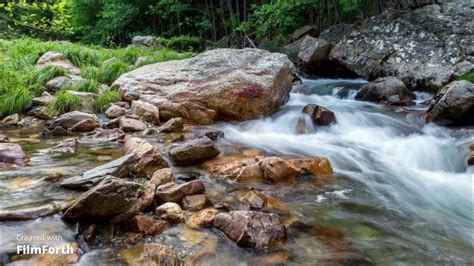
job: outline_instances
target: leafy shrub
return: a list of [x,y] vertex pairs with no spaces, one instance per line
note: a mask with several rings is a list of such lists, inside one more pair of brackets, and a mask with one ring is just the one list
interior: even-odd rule
[[72,111],[77,110],[82,103],[82,98],[79,96],[66,91],[60,91],[58,92],[57,92],[49,106],[51,109],[56,111],[61,114],[64,113]]
[[184,35],[180,35],[178,36],[174,36],[168,39],[164,38],[159,38],[160,41],[165,47],[182,51],[198,51],[203,49],[205,45],[204,40],[199,37],[195,36]]
[[109,107],[110,103],[116,102],[120,100],[122,96],[123,95],[119,92],[114,90],[108,90],[103,92],[97,97],[96,102],[96,106],[97,110],[102,111],[104,111]]

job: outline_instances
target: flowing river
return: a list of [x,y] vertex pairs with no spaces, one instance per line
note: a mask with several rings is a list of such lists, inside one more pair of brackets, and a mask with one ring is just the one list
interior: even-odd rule
[[[335,178],[323,184],[303,181],[280,189],[277,195],[310,224],[315,225],[317,232],[310,231],[301,233],[289,240],[287,246],[288,264],[310,263],[322,257],[337,257],[343,261],[388,265],[395,264],[472,264],[474,244],[473,215],[473,170],[467,168],[468,143],[474,142],[473,129],[450,129],[423,122],[423,113],[426,107],[420,103],[432,96],[425,93],[417,94],[417,105],[409,107],[391,107],[353,100],[355,89],[366,81],[357,79],[349,80],[320,79],[306,80],[292,92],[289,102],[271,117],[239,123],[223,123],[202,128],[223,130],[226,138],[218,144],[224,154],[234,154],[243,150],[272,155],[324,156],[329,158],[335,172]],[[38,136],[23,137],[16,131],[8,133],[11,138],[20,142],[32,160],[32,166],[4,171],[1,175],[1,208],[9,208],[41,202],[66,201],[78,194],[61,189],[41,180],[47,172],[60,169],[76,174],[119,156],[116,144],[81,144],[81,152],[73,157],[50,157],[41,150],[54,145],[52,140],[40,141]],[[58,215],[25,222],[1,222],[1,255],[11,254],[18,234],[31,234],[40,232],[62,235],[64,241],[74,240],[77,228],[63,223]],[[237,265],[256,264],[260,256],[231,244],[219,234],[216,256],[199,261],[203,264]],[[120,261],[113,251],[128,245],[116,240],[99,239],[96,244],[87,246],[79,264],[104,263],[116,264]],[[166,231],[152,240],[190,248],[209,245],[209,235],[186,231],[182,225]],[[335,112],[337,123],[328,127],[315,127],[301,113],[302,107],[311,103],[322,105]],[[195,168],[176,168],[177,176],[195,173],[202,175],[211,194],[225,201],[233,189],[212,180],[205,171]],[[344,97],[335,95],[344,88]],[[264,188],[271,192],[273,187]]]

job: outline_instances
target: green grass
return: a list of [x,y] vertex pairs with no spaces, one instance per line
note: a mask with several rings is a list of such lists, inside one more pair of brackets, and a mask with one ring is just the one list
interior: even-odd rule
[[83,92],[98,93],[99,88],[99,84],[100,85],[98,81],[93,79],[85,79],[85,80],[65,86],[63,89],[66,90],[70,90]]
[[470,71],[472,72],[468,72],[462,75],[457,79],[459,80],[466,80],[470,82],[474,83],[474,71]]
[[[12,40],[0,39],[0,119],[10,114],[26,111],[32,97],[40,95],[44,90],[44,85],[51,79],[57,76],[66,75],[66,71],[60,67],[48,66],[41,69],[36,69],[36,62],[41,55],[49,50],[63,53],[65,57],[81,69],[81,75],[86,81],[68,87],[67,89],[88,92],[98,92],[101,83],[109,85],[122,74],[138,67],[135,63],[138,57],[148,56],[152,59],[145,63],[152,63],[189,57],[192,53],[180,53],[167,49],[158,49],[140,47],[120,48],[106,48],[98,46],[86,46],[74,43],[68,43],[53,41],[43,41],[31,38],[21,38]],[[55,107],[60,113],[69,110],[74,101],[62,91],[57,93],[55,100]],[[107,92],[100,96],[99,106],[104,106],[109,104],[110,99],[117,98],[117,92]],[[116,58],[113,62],[106,64],[101,63],[111,58]]]
[[59,91],[54,97],[52,101],[49,105],[50,108],[55,111],[62,114],[63,113],[72,111],[77,110],[80,106],[82,102],[82,98],[80,96],[69,93],[71,92],[63,91]]
[[120,92],[112,90],[108,90],[103,92],[97,97],[96,102],[96,106],[97,110],[104,112],[109,106],[111,102],[112,103],[120,100],[122,96]]

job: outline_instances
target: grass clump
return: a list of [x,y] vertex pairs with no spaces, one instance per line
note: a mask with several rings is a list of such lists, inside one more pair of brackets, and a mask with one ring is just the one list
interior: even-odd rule
[[130,69],[128,64],[123,61],[119,60],[118,60],[111,62],[104,65],[100,67],[98,72],[98,76],[97,78],[99,82],[109,85],[114,81],[121,75],[126,72]]
[[457,79],[459,80],[464,80],[474,83],[474,71],[470,71],[472,72],[468,72],[462,75]]
[[97,93],[98,93],[99,86],[99,82],[95,80],[91,79],[85,79],[87,80],[79,81],[81,82],[71,84],[64,87],[64,90],[70,90],[82,92]]
[[43,86],[49,81],[54,78],[60,76],[64,76],[68,74],[67,70],[61,67],[53,65],[46,65],[46,66],[39,70],[36,75],[35,82],[37,84]]
[[17,87],[15,88],[11,88],[7,90],[7,91],[0,95],[0,117],[6,116],[11,114],[23,112],[30,103],[32,98],[31,92],[25,87]]
[[106,110],[109,106],[111,103],[119,101],[121,99],[122,95],[119,91],[111,90],[106,90],[99,95],[96,100],[96,106],[97,110],[102,112]]
[[52,110],[56,111],[61,114],[64,113],[76,110],[79,108],[82,103],[82,98],[79,96],[66,91],[59,91],[54,97],[52,101],[49,105],[49,106]]

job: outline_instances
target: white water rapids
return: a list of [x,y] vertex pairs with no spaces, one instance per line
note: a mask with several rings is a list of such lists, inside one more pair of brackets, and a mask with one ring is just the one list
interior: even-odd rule
[[[456,134],[453,130],[431,124],[424,124],[421,109],[408,112],[396,107],[389,107],[353,100],[353,92],[345,99],[334,96],[342,85],[355,86],[363,80],[304,80],[303,85],[310,89],[310,94],[292,93],[289,102],[276,114],[268,118],[236,124],[224,124],[223,129],[227,139],[274,154],[289,154],[309,156],[324,156],[328,157],[337,175],[343,176],[356,183],[363,184],[363,190],[373,205],[396,211],[402,219],[408,220],[413,227],[422,226],[425,231],[422,238],[414,241],[428,249],[432,249],[428,243],[433,239],[453,237],[473,246],[473,172],[467,168],[468,143],[474,141],[474,136],[467,134]],[[328,127],[315,127],[313,133],[299,135],[296,130],[298,121],[302,116],[301,111],[305,105],[311,103],[324,106],[335,112],[337,123]],[[350,190],[345,190],[344,197],[350,198],[355,196]],[[408,239],[412,236],[407,235],[400,237]],[[417,96],[426,97],[426,93]],[[315,194],[315,202],[319,198]]]

